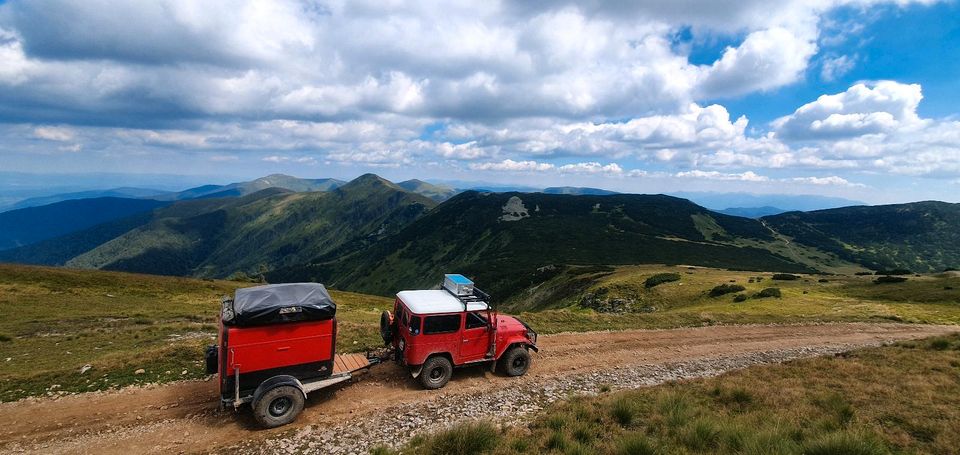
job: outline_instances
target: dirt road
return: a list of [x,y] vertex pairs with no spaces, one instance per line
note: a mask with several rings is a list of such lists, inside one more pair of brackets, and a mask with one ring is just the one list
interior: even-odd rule
[[[924,337],[958,331],[959,327],[898,324],[827,324],[772,326],[720,326],[666,330],[560,334],[540,337],[541,353],[535,354],[531,371],[522,378],[499,377],[480,367],[457,370],[449,386],[438,391],[423,391],[395,364],[381,365],[340,388],[312,394],[302,415],[293,425],[273,430],[257,430],[248,413],[216,412],[216,381],[195,381],[148,387],[0,404],[0,453],[188,453],[217,451],[231,446],[255,453],[323,446],[325,451],[352,453],[378,443],[394,443],[415,431],[442,423],[405,410],[427,409],[433,415],[476,416],[495,411],[520,413],[538,410],[540,401],[553,399],[566,385],[605,381],[617,388],[660,382],[674,378],[719,374],[724,370],[791,358],[822,354],[898,340]],[[333,435],[339,431],[366,438],[343,446]],[[368,431],[386,426],[387,413],[395,420],[391,431]],[[483,400],[498,392],[500,402]],[[642,375],[651,371],[665,372],[658,376]],[[676,366],[666,375],[668,365]],[[612,376],[611,371],[625,372]]]

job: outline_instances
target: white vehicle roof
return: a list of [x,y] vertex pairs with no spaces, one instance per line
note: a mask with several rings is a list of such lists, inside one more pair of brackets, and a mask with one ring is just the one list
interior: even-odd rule
[[[412,313],[417,314],[447,313],[460,312],[464,311],[464,303],[448,292],[444,290],[412,290],[408,291],[401,291],[396,296],[403,301],[406,306]],[[487,303],[479,301],[475,302],[469,302],[467,305],[467,311],[477,311],[489,309]]]

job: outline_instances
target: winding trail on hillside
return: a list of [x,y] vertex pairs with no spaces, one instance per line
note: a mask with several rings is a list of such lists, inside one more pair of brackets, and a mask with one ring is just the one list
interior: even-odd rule
[[764,220],[760,219],[759,221],[763,227],[770,231],[773,237],[782,242],[790,252],[793,257],[793,259],[799,263],[804,264],[803,260],[798,252],[794,248],[789,239],[768,225]]
[[558,334],[540,337],[541,352],[535,355],[531,371],[522,378],[500,377],[479,366],[457,370],[450,385],[438,391],[423,391],[394,363],[377,366],[338,389],[313,393],[296,423],[275,430],[258,430],[247,412],[217,412],[216,381],[192,381],[115,391],[26,400],[0,404],[0,453],[103,453],[107,454],[198,453],[219,451],[269,453],[300,449],[337,453],[363,453],[374,444],[398,445],[418,431],[428,431],[464,418],[495,417],[512,422],[573,391],[593,391],[601,384],[609,384],[615,389],[655,384],[669,380],[713,375],[739,368],[960,331],[958,326],[850,323],[846,324],[725,326],[672,329]]

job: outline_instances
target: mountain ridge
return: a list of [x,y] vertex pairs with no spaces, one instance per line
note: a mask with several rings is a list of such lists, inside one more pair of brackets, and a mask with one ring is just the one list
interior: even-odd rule
[[[490,290],[509,293],[537,281],[541,272],[559,264],[598,265],[647,263],[675,263],[797,272],[811,272],[816,270],[771,251],[754,246],[778,241],[757,221],[717,214],[686,200],[664,195],[588,195],[578,196],[537,193],[487,193],[468,191],[455,196],[394,235],[362,251],[324,262],[286,268],[268,273],[271,281],[316,280],[347,289],[384,294],[403,286],[429,286],[444,271],[457,271],[473,275]],[[740,245],[721,239],[722,235],[753,239],[754,245]]]
[[374,175],[365,175],[330,191],[318,192],[295,192],[277,187],[269,188],[237,198],[197,199],[177,203],[156,212],[152,220],[67,261],[66,266],[172,275],[223,277],[235,273],[256,274],[263,270],[308,260],[348,244],[363,244],[394,232],[435,205],[430,199],[404,190]]

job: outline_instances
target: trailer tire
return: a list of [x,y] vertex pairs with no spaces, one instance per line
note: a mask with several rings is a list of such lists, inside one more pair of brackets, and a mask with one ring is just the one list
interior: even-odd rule
[[392,314],[388,311],[384,311],[381,313],[380,324],[380,333],[385,345],[389,345],[392,341],[396,332],[396,322]]
[[304,406],[304,393],[294,386],[277,386],[264,393],[252,405],[254,416],[259,424],[267,428],[275,428],[293,422],[302,411]]
[[523,375],[528,371],[531,361],[531,357],[527,349],[522,346],[517,346],[510,349],[501,357],[500,362],[501,369],[506,375],[514,377]]
[[447,384],[452,376],[453,367],[450,361],[446,357],[440,356],[435,356],[428,359],[422,366],[421,372],[418,378],[424,388],[433,390],[441,388]]

